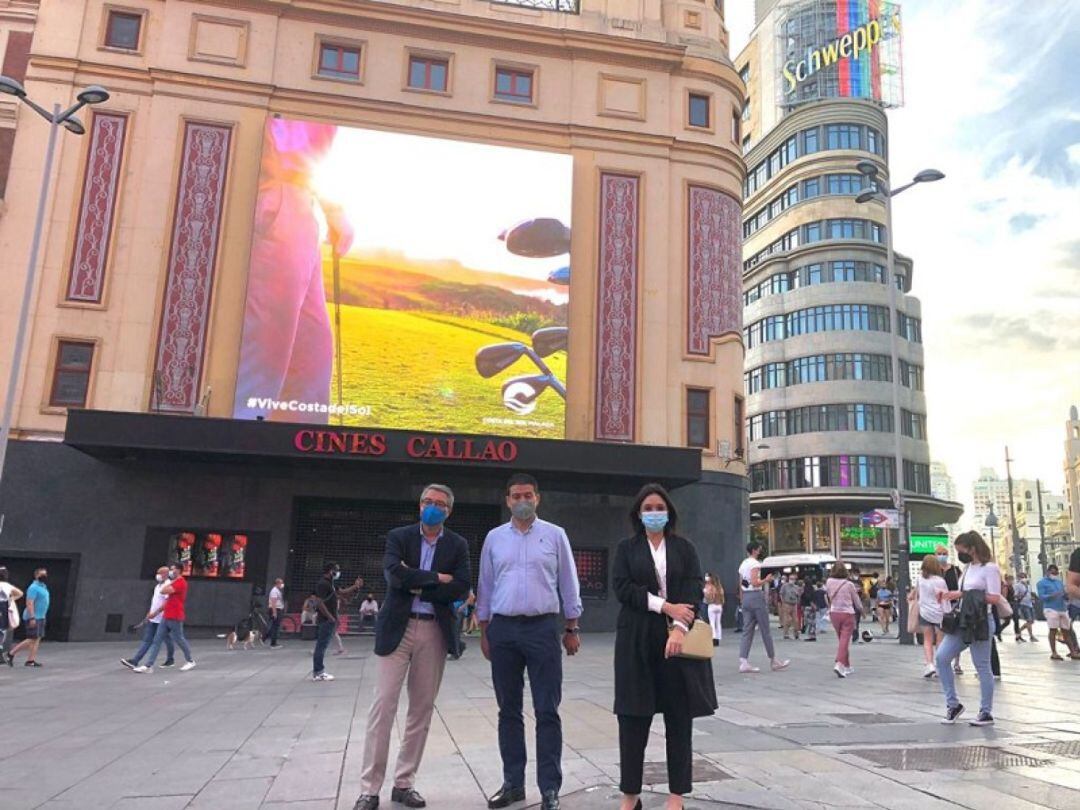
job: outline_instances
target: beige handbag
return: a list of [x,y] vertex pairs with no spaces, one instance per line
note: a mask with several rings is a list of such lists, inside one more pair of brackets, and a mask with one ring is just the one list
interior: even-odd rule
[[[710,625],[702,620],[695,620],[689,631],[684,636],[681,653],[677,656],[694,660],[711,660],[714,653],[713,637]],[[669,627],[669,637],[673,628]]]

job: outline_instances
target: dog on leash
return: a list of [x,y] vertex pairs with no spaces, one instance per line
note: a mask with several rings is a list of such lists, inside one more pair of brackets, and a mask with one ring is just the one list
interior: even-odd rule
[[226,635],[226,646],[227,650],[233,650],[239,645],[246,650],[254,648],[256,640],[256,635],[250,618],[246,617],[237,623],[231,631]]

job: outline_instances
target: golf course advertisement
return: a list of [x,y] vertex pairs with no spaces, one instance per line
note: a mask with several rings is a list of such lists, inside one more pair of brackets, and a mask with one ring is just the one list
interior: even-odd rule
[[272,117],[266,128],[254,226],[234,413],[236,418],[391,429],[546,438],[564,438],[570,268],[572,161],[570,155]]

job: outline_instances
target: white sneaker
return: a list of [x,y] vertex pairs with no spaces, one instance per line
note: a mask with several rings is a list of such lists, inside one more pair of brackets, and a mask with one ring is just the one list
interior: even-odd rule
[[846,670],[839,662],[835,662],[833,669],[839,678],[846,678],[847,674]]
[[932,664],[927,664],[924,668],[922,677],[929,679],[933,678],[936,673],[936,667]]
[[771,662],[771,669],[774,671],[780,671],[786,669],[790,664],[790,660],[781,660],[773,659]]
[[196,661],[189,661],[180,667],[180,671],[188,671],[196,667]]
[[153,672],[153,668],[145,665],[139,665],[141,666],[134,667],[131,671],[142,674],[149,674]]
[[330,681],[334,680],[334,676],[329,673],[325,671],[313,676],[312,681]]
[[740,661],[739,672],[742,673],[756,673],[760,671],[757,667],[751,665],[745,658]]
[[853,667],[846,667],[845,670],[845,676],[849,676],[853,674],[855,671]]

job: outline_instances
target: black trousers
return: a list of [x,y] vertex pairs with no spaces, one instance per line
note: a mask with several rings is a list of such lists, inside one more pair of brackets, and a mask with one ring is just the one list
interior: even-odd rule
[[[681,795],[690,793],[692,789],[692,718],[683,711],[664,712],[669,793]],[[627,715],[618,715],[620,758],[620,791],[628,795],[639,795],[642,791],[644,757],[653,718]]]
[[541,792],[560,791],[562,783],[561,761],[563,742],[559,711],[562,683],[562,654],[559,624],[555,615],[536,617],[518,617],[495,615],[488,626],[487,636],[490,647],[492,678],[498,706],[498,739],[503,768],[503,784],[515,788],[524,788],[527,756],[523,720],[524,673],[528,671],[536,726],[537,781]]

